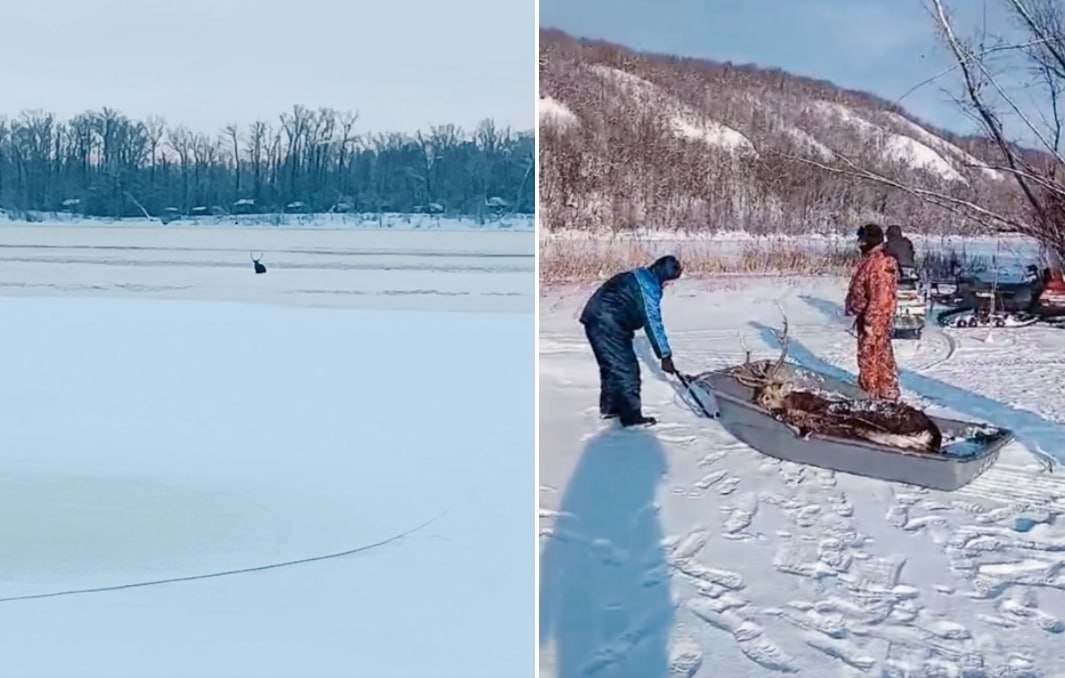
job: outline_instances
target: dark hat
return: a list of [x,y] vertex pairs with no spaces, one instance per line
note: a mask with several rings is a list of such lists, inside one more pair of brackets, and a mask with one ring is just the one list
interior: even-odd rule
[[860,242],[867,247],[873,247],[884,242],[884,232],[878,224],[870,223],[862,226],[858,229],[857,236]]
[[657,277],[660,282],[664,282],[676,279],[680,277],[683,269],[682,265],[676,257],[672,255],[667,255],[658,259],[647,268]]
[[888,239],[894,238],[898,238],[902,236],[902,231],[901,226],[897,225],[889,225],[886,231],[886,235]]

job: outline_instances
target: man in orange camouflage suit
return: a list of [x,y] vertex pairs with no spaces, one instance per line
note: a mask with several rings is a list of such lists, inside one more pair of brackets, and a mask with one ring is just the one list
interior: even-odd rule
[[895,259],[885,251],[884,232],[878,224],[867,224],[859,229],[858,236],[862,257],[851,279],[845,305],[846,314],[855,316],[858,342],[859,387],[876,398],[897,400],[899,396],[897,369],[891,342],[897,294],[897,265]]

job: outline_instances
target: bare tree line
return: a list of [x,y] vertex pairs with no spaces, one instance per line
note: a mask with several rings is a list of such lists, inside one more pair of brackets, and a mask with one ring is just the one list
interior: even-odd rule
[[413,135],[357,132],[357,114],[324,108],[315,110],[297,105],[274,121],[259,120],[243,126],[234,123],[215,133],[195,132],[183,125],[169,125],[161,116],[136,121],[111,108],[82,113],[67,121],[40,110],[25,111],[11,119],[0,118],[0,209],[11,211],[66,211],[87,215],[116,217],[149,215],[165,219],[188,214],[355,211],[366,212],[421,212],[476,215],[499,211],[533,213],[535,205],[534,138],[532,131],[514,132],[485,119],[470,133],[454,125],[441,125]]
[[[980,212],[951,210],[899,186],[911,186],[961,202],[979,204],[1007,218],[1020,219],[1029,210],[1023,194],[1005,172],[991,173],[985,165],[1002,166],[995,144],[982,137],[960,137],[924,124],[896,105],[867,93],[844,90],[829,83],[753,66],[638,53],[607,43],[574,39],[555,30],[541,31],[541,94],[562,103],[576,118],[540,118],[541,199],[540,222],[549,228],[585,228],[625,230],[641,226],[671,229],[798,233],[849,230],[859,221],[871,219],[907,225],[912,230],[928,233],[962,233],[988,230],[988,219]],[[950,174],[906,160],[899,151],[900,137],[935,145],[911,126],[916,123],[958,149],[935,149],[951,161]],[[701,126],[706,119],[740,132],[750,145],[728,147],[699,136],[716,133]],[[636,76],[652,88],[611,75],[604,67]],[[874,181],[846,167],[862,168],[888,181]],[[1020,156],[1040,158],[1041,154],[1015,149]],[[874,126],[887,132],[869,133]]]

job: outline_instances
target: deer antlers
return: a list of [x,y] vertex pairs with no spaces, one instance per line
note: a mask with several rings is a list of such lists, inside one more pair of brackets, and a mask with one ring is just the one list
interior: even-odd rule
[[741,347],[744,353],[744,364],[749,364],[751,356],[751,351],[750,347],[746,344],[745,338],[742,332],[738,332],[738,336],[740,341]]
[[258,262],[262,259],[263,255],[263,253],[262,252],[258,258],[254,257],[254,254],[250,252],[250,256],[252,261],[257,263]]
[[774,330],[781,352],[779,358],[772,364],[750,362],[750,352],[741,334],[741,343],[745,352],[745,362],[733,371],[732,376],[741,384],[750,388],[761,388],[770,383],[781,380],[783,367],[786,361],[789,347],[789,327],[787,315],[778,303],[782,318],[782,330]]
[[789,348],[789,327],[787,315],[779,303],[777,305],[782,317],[782,329],[775,332],[778,343],[781,348],[781,353],[776,363],[770,369],[769,374],[771,380],[777,378],[786,360]]

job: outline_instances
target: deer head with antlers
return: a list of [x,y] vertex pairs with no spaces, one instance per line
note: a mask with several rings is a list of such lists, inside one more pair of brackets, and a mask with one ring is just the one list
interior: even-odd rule
[[264,274],[267,270],[265,265],[260,262],[264,254],[261,254],[257,259],[254,255],[250,253],[254,268],[255,274]]
[[788,318],[781,310],[783,321],[782,329],[775,332],[781,351],[779,358],[775,362],[767,361],[750,362],[750,350],[746,351],[745,362],[732,370],[732,376],[738,383],[753,389],[753,401],[766,409],[779,409],[784,406],[785,398],[791,390],[791,385],[784,368],[789,346],[788,337]]
[[813,433],[849,439],[864,439],[875,443],[924,452],[937,452],[942,442],[942,435],[937,426],[924,412],[902,402],[853,400],[844,396],[820,393],[805,389],[795,383],[785,367],[788,350],[788,320],[782,310],[783,328],[775,333],[782,351],[776,360],[750,361],[749,352],[744,363],[731,369],[731,376],[739,383],[753,390],[752,401],[804,438]]

